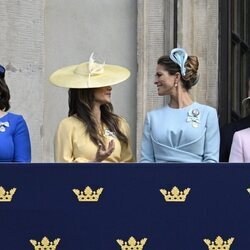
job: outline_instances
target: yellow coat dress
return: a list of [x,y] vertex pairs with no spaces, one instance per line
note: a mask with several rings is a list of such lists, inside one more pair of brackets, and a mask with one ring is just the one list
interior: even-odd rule
[[[55,146],[54,150],[55,154],[55,162],[74,162],[78,163],[85,162],[94,162],[98,148],[99,147],[92,142],[86,129],[86,125],[74,116],[70,116],[62,120],[59,125],[57,131],[55,138]],[[129,141],[128,146],[118,140],[114,133],[110,132],[104,125],[103,128],[103,141],[106,147],[110,140],[114,140],[115,144],[115,148],[111,155],[101,162],[115,163],[120,162],[133,162],[133,158],[132,151],[130,145],[130,131],[129,126],[125,120],[121,118],[120,121],[120,129],[127,137]]]

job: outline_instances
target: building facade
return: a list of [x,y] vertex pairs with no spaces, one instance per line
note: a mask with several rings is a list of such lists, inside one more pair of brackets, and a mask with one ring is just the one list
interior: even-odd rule
[[12,101],[12,111],[23,114],[27,121],[31,133],[33,162],[53,162],[53,139],[58,122],[67,115],[67,90],[54,87],[49,84],[48,77],[55,69],[68,65],[80,63],[87,60],[92,50],[111,64],[118,64],[128,67],[132,73],[130,79],[124,83],[114,87],[112,100],[116,112],[126,118],[130,125],[133,149],[139,160],[140,142],[144,119],[146,112],[154,108],[164,105],[168,102],[167,98],[158,97],[153,83],[157,58],[167,53],[174,47],[184,47],[188,53],[198,56],[200,64],[200,80],[191,93],[196,101],[213,106],[218,110],[221,126],[245,114],[240,101],[247,96],[246,80],[249,75],[249,39],[249,11],[250,7],[249,0],[148,0],[103,0],[99,1],[73,0],[3,0],[0,4],[1,31],[0,42],[1,46],[0,55],[0,63],[5,66],[7,70],[6,79],[11,91]]

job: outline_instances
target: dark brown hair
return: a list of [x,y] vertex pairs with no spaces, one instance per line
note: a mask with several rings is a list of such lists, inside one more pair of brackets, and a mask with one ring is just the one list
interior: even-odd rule
[[10,102],[9,104],[10,96],[10,92],[8,87],[5,81],[4,76],[0,76],[0,110],[4,111],[8,111],[10,108]]
[[184,76],[181,75],[181,70],[179,65],[173,61],[172,61],[170,57],[166,55],[160,57],[157,62],[158,64],[163,66],[165,70],[169,72],[170,75],[173,75],[177,73],[178,72],[180,73],[182,82],[183,82],[183,87],[187,90],[188,90],[197,83],[199,79],[198,70],[199,65],[198,58],[195,56],[188,56],[187,60],[185,64],[186,71],[186,75]]
[[[69,99],[68,98],[69,109],[68,116],[72,116],[74,115],[86,125],[86,129],[89,134],[90,138],[96,146],[100,143],[104,145],[100,134],[94,117],[92,111],[94,104],[94,89],[69,89],[68,93]],[[114,132],[119,140],[127,145],[128,145],[128,139],[121,131],[119,127],[120,123],[120,117],[113,113],[113,107],[111,103],[107,104],[101,105],[101,120],[107,127],[110,131]]]

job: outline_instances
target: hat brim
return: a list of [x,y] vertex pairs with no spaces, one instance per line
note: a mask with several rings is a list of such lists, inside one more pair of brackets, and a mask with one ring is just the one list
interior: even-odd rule
[[79,89],[84,88],[96,88],[114,85],[122,82],[128,79],[130,75],[130,71],[127,68],[115,65],[108,65],[104,64],[104,73],[89,76],[88,74],[84,75],[80,74],[76,74],[75,71],[78,65],[74,65],[62,68],[56,71],[51,75],[49,79],[51,83],[57,86],[67,88],[75,88]]

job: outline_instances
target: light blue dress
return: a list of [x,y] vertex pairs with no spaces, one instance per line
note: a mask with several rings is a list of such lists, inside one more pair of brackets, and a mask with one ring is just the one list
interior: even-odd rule
[[25,121],[21,115],[11,113],[7,113],[7,114],[0,118],[0,162],[31,162],[31,147],[29,133],[28,128]]
[[163,163],[170,162],[189,163],[212,162],[219,162],[219,148],[220,140],[218,120],[216,111],[214,108],[195,102],[185,108],[175,109],[168,106],[148,112],[145,120],[141,148],[141,157],[140,162],[148,163],[153,162]]

